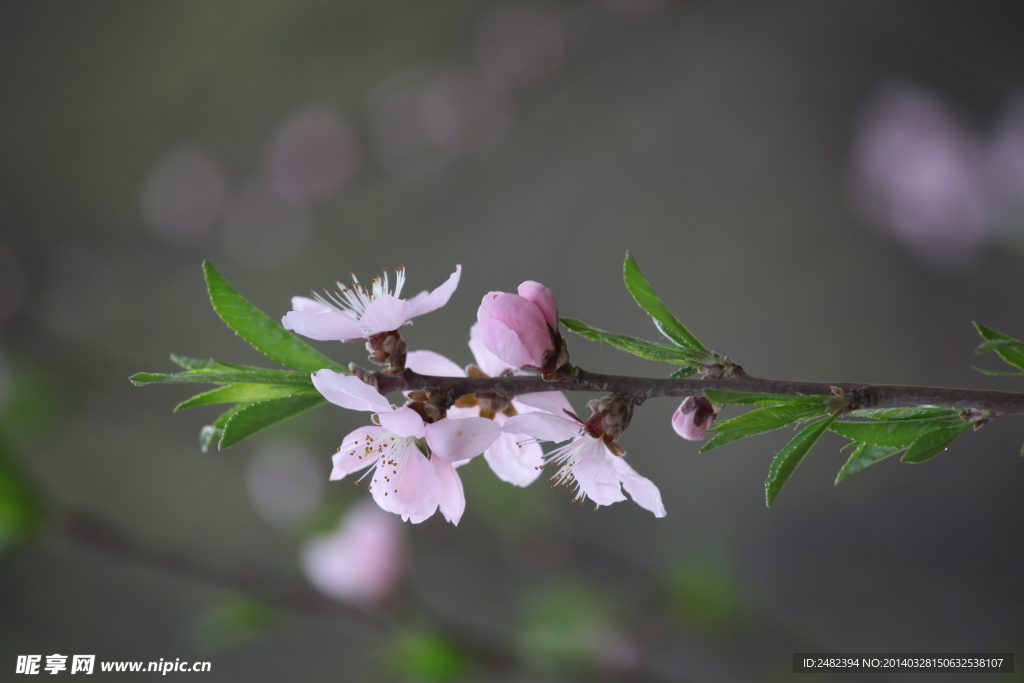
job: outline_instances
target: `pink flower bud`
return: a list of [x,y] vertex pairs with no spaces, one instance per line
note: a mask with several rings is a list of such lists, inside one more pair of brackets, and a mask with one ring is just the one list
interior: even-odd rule
[[687,397],[673,415],[672,420],[672,425],[677,434],[685,439],[698,441],[706,438],[705,432],[713,426],[713,422],[717,412],[714,406],[706,397]]
[[558,310],[556,297],[552,291],[540,283],[533,281],[525,281],[518,288],[519,295],[525,299],[536,305],[543,315],[548,326],[553,329],[558,329]]
[[543,366],[549,353],[554,350],[553,332],[548,322],[548,315],[557,324],[556,304],[553,294],[541,285],[529,282],[520,287],[543,304],[539,305],[530,299],[521,295],[490,291],[484,298],[478,310],[478,316],[483,344],[487,349],[501,360],[514,367],[532,366],[539,368]]

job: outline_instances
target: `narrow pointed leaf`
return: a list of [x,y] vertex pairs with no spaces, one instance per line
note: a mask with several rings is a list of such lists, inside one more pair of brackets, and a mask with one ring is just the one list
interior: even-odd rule
[[1002,371],[985,369],[977,366],[972,366],[973,369],[984,374],[991,376],[1010,376],[1017,377],[1024,376],[1024,372]]
[[206,405],[222,403],[244,403],[303,394],[317,394],[316,388],[311,385],[307,387],[290,385],[253,384],[233,384],[199,394],[181,403],[175,407],[174,412],[182,410]]
[[881,446],[907,446],[931,431],[946,425],[957,424],[945,418],[933,419],[868,422],[836,422],[830,427],[832,431],[856,441]]
[[820,395],[782,395],[707,389],[702,393],[711,401],[718,404],[765,405],[794,404],[798,403],[807,404],[821,403],[826,399],[831,397]]
[[203,267],[213,308],[228,326],[260,352],[283,365],[308,372],[314,372],[324,368],[344,371],[346,370],[305,343],[297,336],[283,328],[280,323],[266,315],[238,293],[209,262],[204,262]]
[[261,430],[295,416],[325,402],[321,394],[301,395],[261,401],[245,404],[226,421],[218,446],[221,449],[225,449]]
[[985,342],[978,346],[975,351],[978,354],[983,354],[995,350],[1009,348],[1024,349],[1024,342],[1012,339],[998,339],[991,341]]
[[[975,327],[983,339],[987,342],[1014,342],[1015,344],[1004,346],[997,346],[992,348],[1005,362],[1015,367],[1019,370],[1024,370],[1024,348],[1016,345],[1021,343],[1020,341],[979,323],[975,322]],[[980,346],[978,352],[983,353]]]
[[679,379],[687,377],[692,375],[697,372],[697,367],[681,367],[670,374],[668,378],[675,379]]
[[892,447],[878,446],[864,443],[860,443],[839,472],[835,481],[836,485],[852,475],[870,466],[902,451],[904,447],[900,446]]
[[687,348],[674,345],[660,344],[595,328],[574,318],[561,318],[560,321],[571,331],[585,338],[598,341],[603,341],[617,348],[647,359],[678,364],[686,364],[699,365],[701,360],[696,353]]
[[915,440],[914,442],[901,459],[902,462],[919,463],[926,461],[946,450],[959,435],[971,427],[971,422],[962,422],[961,424],[947,425],[942,425]]
[[710,354],[709,350],[673,315],[656,294],[642,273],[633,257],[627,252],[624,267],[624,280],[627,288],[637,302],[654,320],[656,326],[667,338],[679,345],[691,348],[704,354]]
[[171,353],[170,357],[173,363],[186,370],[228,371],[249,370],[260,369],[248,366],[235,365],[224,363],[210,359],[198,359]]
[[912,420],[936,418],[957,418],[962,409],[950,407],[926,406],[917,406],[904,408],[883,408],[861,409],[853,411],[847,415],[855,417],[867,417],[875,420],[890,421]]
[[815,422],[807,426],[792,439],[776,456],[771,465],[768,478],[765,483],[766,495],[766,503],[769,508],[796,468],[837,417],[837,413],[827,418]]
[[232,417],[250,404],[246,403],[239,403],[223,413],[218,418],[213,424],[204,426],[200,432],[200,447],[202,452],[206,454],[211,446],[219,442],[223,434],[224,427]]
[[133,383],[139,386],[154,383],[194,383],[227,384],[239,383],[258,384],[305,385],[312,386],[310,374],[300,371],[292,371],[257,369],[245,370],[190,370],[180,373],[171,374],[149,373],[137,373],[129,378]]
[[726,444],[761,433],[778,429],[794,422],[822,415],[827,412],[824,404],[803,404],[797,403],[757,408],[734,418],[721,422],[709,432],[715,436],[699,450],[703,453]]

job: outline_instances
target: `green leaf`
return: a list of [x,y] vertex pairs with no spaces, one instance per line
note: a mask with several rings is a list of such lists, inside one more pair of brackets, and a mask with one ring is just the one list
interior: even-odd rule
[[43,515],[43,507],[37,492],[29,483],[9,452],[4,441],[0,438],[0,555],[15,546],[27,540],[39,530]]
[[802,404],[821,403],[830,396],[816,395],[782,395],[721,390],[705,389],[703,393],[712,402],[722,404],[755,405]]
[[[994,346],[987,350],[994,350],[1004,361],[1020,370],[1024,370],[1024,348],[1020,347],[1021,341],[978,323],[974,324],[981,337],[987,342],[1012,342],[1012,344],[1001,346]],[[987,344],[983,344],[977,350],[978,354],[986,352],[981,350]]]
[[442,636],[428,631],[406,632],[394,643],[388,657],[389,663],[404,679],[437,683],[455,680],[462,676],[468,668],[469,660],[463,650]]
[[904,446],[889,447],[860,443],[839,472],[835,481],[836,485],[850,476],[870,466],[902,451]]
[[668,309],[662,302],[641,272],[638,265],[631,255],[627,252],[624,267],[624,282],[636,301],[654,320],[656,326],[667,338],[679,345],[693,349],[706,355],[711,353]]
[[170,357],[173,363],[186,370],[230,371],[260,369],[249,366],[232,365],[209,359],[198,359],[171,353]]
[[808,419],[827,413],[826,407],[820,403],[814,404],[795,403],[758,408],[736,417],[722,422],[710,431],[715,436],[699,450],[703,453],[731,442],[783,427],[795,421]]
[[346,370],[308,345],[257,308],[237,292],[207,260],[203,266],[210,297],[214,310],[228,326],[260,352],[283,365],[308,372],[314,372],[326,368],[345,372]]
[[261,430],[295,416],[325,402],[324,398],[318,394],[308,394],[261,401],[245,404],[239,404],[239,408],[226,422],[218,445],[218,449],[225,449]]
[[880,408],[860,409],[853,411],[847,415],[858,417],[866,417],[877,420],[894,421],[939,418],[943,417],[950,418],[959,417],[960,408],[929,406],[915,406],[917,407],[893,408]]
[[221,414],[215,422],[211,425],[204,426],[200,432],[200,447],[202,452],[206,453],[213,444],[219,442],[223,434],[224,427],[230,419],[244,408],[248,407],[251,404],[245,403],[240,403]]
[[959,435],[971,427],[971,422],[963,422],[960,424],[939,426],[915,440],[901,459],[902,462],[919,463],[926,461],[946,450]]
[[1024,376],[1024,372],[1002,371],[992,370],[981,368],[977,366],[972,366],[973,369],[984,374],[992,376],[1010,376],[1017,377]]
[[309,373],[298,371],[270,370],[254,368],[255,369],[219,371],[215,370],[190,370],[180,373],[170,374],[148,373],[137,373],[128,379],[138,386],[154,383],[195,383],[228,384],[242,383],[247,384],[272,384],[313,386]]
[[926,434],[941,426],[951,424],[947,418],[930,418],[918,420],[904,420],[869,422],[836,422],[831,427],[831,431],[856,441],[881,446],[907,446]]
[[598,341],[603,341],[615,347],[644,358],[681,365],[685,364],[700,365],[700,360],[694,352],[684,347],[655,343],[624,335],[609,332],[592,327],[576,319],[570,318],[561,318],[560,321],[571,331],[585,338]]
[[977,347],[975,352],[978,354],[982,354],[1003,348],[1015,348],[1020,349],[1024,348],[1024,342],[1011,339],[999,339],[983,343]]
[[815,444],[838,416],[838,412],[829,417],[812,423],[799,432],[776,456],[771,465],[768,478],[765,483],[766,495],[766,504],[770,507],[773,502],[796,468]]
[[175,407],[174,412],[190,408],[219,403],[251,402],[294,395],[318,393],[314,387],[262,384],[233,384],[199,394],[181,403]]
[[698,369],[695,367],[681,367],[670,374],[668,378],[675,379],[679,379],[687,377],[692,375],[696,373]]

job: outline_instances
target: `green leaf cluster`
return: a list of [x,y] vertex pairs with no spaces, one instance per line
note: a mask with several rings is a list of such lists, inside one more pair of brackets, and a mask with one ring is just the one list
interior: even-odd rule
[[184,371],[175,374],[138,373],[130,378],[135,385],[178,383],[203,383],[221,386],[196,395],[178,405],[174,411],[214,404],[235,404],[200,432],[200,447],[205,452],[215,443],[220,450],[226,448],[265,428],[291,418],[325,402],[312,383],[310,374],[324,368],[345,371],[340,366],[308,345],[248,301],[207,261],[203,267],[212,307],[226,325],[264,355],[292,369],[282,370],[237,365],[173,355],[170,359]]
[[[977,348],[975,353],[982,354],[994,351],[1003,361],[1020,371],[1024,371],[1024,342],[1004,334],[975,321],[974,325],[984,341]],[[1013,376],[1024,376],[1024,372],[990,370],[974,367],[980,372],[990,375]]]
[[634,258],[627,252],[624,267],[624,280],[626,287],[640,307],[651,316],[655,326],[670,343],[666,344],[647,341],[636,337],[605,331],[572,318],[559,319],[567,329],[588,339],[605,342],[617,348],[646,359],[670,363],[680,366],[669,377],[680,378],[694,374],[700,366],[712,361],[714,356],[671,312],[660,299],[642,273]]
[[847,414],[847,418],[865,418],[864,420],[838,419],[842,412],[829,407],[832,396],[789,396],[744,392],[705,390],[704,395],[714,403],[758,406],[748,412],[720,423],[709,432],[714,436],[701,448],[702,453],[731,442],[794,424],[814,420],[802,429],[773,459],[766,484],[766,502],[770,506],[802,460],[827,430],[850,439],[854,451],[835,478],[837,484],[857,472],[898,453],[903,453],[902,462],[921,463],[946,450],[959,435],[976,423],[962,418],[960,408],[927,406],[855,410]]

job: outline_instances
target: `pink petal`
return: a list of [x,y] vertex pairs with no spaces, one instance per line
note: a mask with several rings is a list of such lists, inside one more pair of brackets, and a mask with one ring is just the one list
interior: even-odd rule
[[501,428],[492,420],[476,417],[460,419],[444,419],[426,426],[426,440],[433,455],[451,462],[470,458],[480,454],[496,440],[501,432]]
[[446,520],[457,526],[465,509],[465,497],[462,482],[456,470],[452,464],[440,458],[429,459],[442,486],[442,493],[439,503],[439,507]]
[[713,426],[713,419],[704,412],[705,421],[699,426],[695,425],[695,418],[702,412],[697,409],[694,397],[689,397],[683,401],[679,408],[672,415],[672,426],[675,432],[684,439],[698,441],[706,438],[706,431]]
[[329,401],[344,408],[361,411],[384,412],[391,410],[390,402],[373,387],[363,382],[357,377],[327,369],[323,369],[312,374],[312,381],[317,390]]
[[500,360],[509,364],[514,367],[522,367],[539,365],[541,361],[514,331],[511,327],[493,317],[482,323],[481,337],[486,348],[494,353]]
[[503,433],[498,438],[484,453],[484,457],[498,478],[514,485],[525,487],[534,481],[541,473],[543,466],[543,449],[536,443],[518,444],[513,434]]
[[502,431],[509,434],[526,435],[544,441],[562,442],[577,436],[582,428],[580,424],[567,416],[559,416],[544,412],[533,412],[523,415],[517,415],[510,418],[503,424]]
[[557,330],[558,326],[557,300],[553,292],[542,284],[534,281],[525,281],[518,288],[518,294],[535,305],[543,315],[547,325],[553,329]]
[[361,327],[355,319],[337,310],[310,299],[295,296],[292,300],[293,309],[282,318],[282,327],[309,338],[324,341],[350,341],[360,339],[364,337]]
[[[530,365],[537,367],[542,364],[545,353],[554,348],[546,323],[543,328],[535,327],[532,320],[525,321],[500,310],[495,310],[492,314],[489,325],[499,323],[512,331],[518,338],[520,344],[525,348],[531,359]],[[485,344],[489,344],[487,331],[489,324],[485,324],[483,337]],[[499,358],[503,358],[498,348],[489,346]],[[533,310],[539,320],[543,321],[543,317],[534,306]]]
[[367,335],[396,330],[400,328],[408,322],[409,318],[413,317],[409,303],[390,294],[384,294],[369,303],[359,321],[362,332]]
[[292,307],[293,311],[324,312],[332,310],[330,307],[314,299],[306,297],[300,297],[296,296],[291,298]]
[[663,504],[659,489],[648,479],[636,473],[623,457],[612,456],[611,460],[620,477],[623,488],[638,505],[650,511],[658,518],[664,517],[667,513]]
[[374,464],[380,456],[380,446],[384,441],[383,430],[375,424],[358,428],[345,437],[337,453],[332,457],[333,465],[329,480],[338,480],[353,472]]
[[457,265],[453,274],[441,285],[425,297],[415,299],[413,303],[409,314],[409,318],[416,317],[435,310],[445,305],[458,286],[461,274],[461,265]]
[[487,375],[491,377],[497,377],[508,370],[514,369],[515,367],[503,361],[486,348],[482,338],[481,324],[477,322],[471,327],[469,345],[475,359],[477,366]]
[[382,428],[400,437],[422,438],[424,434],[424,422],[422,417],[410,407],[403,407],[390,411],[378,413],[377,417]]
[[[521,404],[530,408],[547,412],[560,417],[563,416],[568,417],[564,411],[575,412],[573,407],[563,393],[559,391],[551,391],[547,392],[537,392],[517,395],[513,400],[513,404]],[[520,412],[532,412],[528,410],[520,410]]]
[[463,377],[467,374],[452,361],[436,352],[425,350],[407,352],[406,367],[422,375],[453,377]]
[[607,505],[626,500],[621,490],[618,473],[611,459],[616,457],[608,451],[603,442],[592,437],[584,436],[592,441],[579,450],[572,471],[580,487],[580,491],[599,505]]
[[419,523],[431,516],[435,512],[442,493],[442,485],[431,463],[420,451],[412,439],[404,439],[402,445],[396,446],[390,458],[380,458],[371,485],[371,492],[375,500],[382,508],[401,516],[404,521]]

